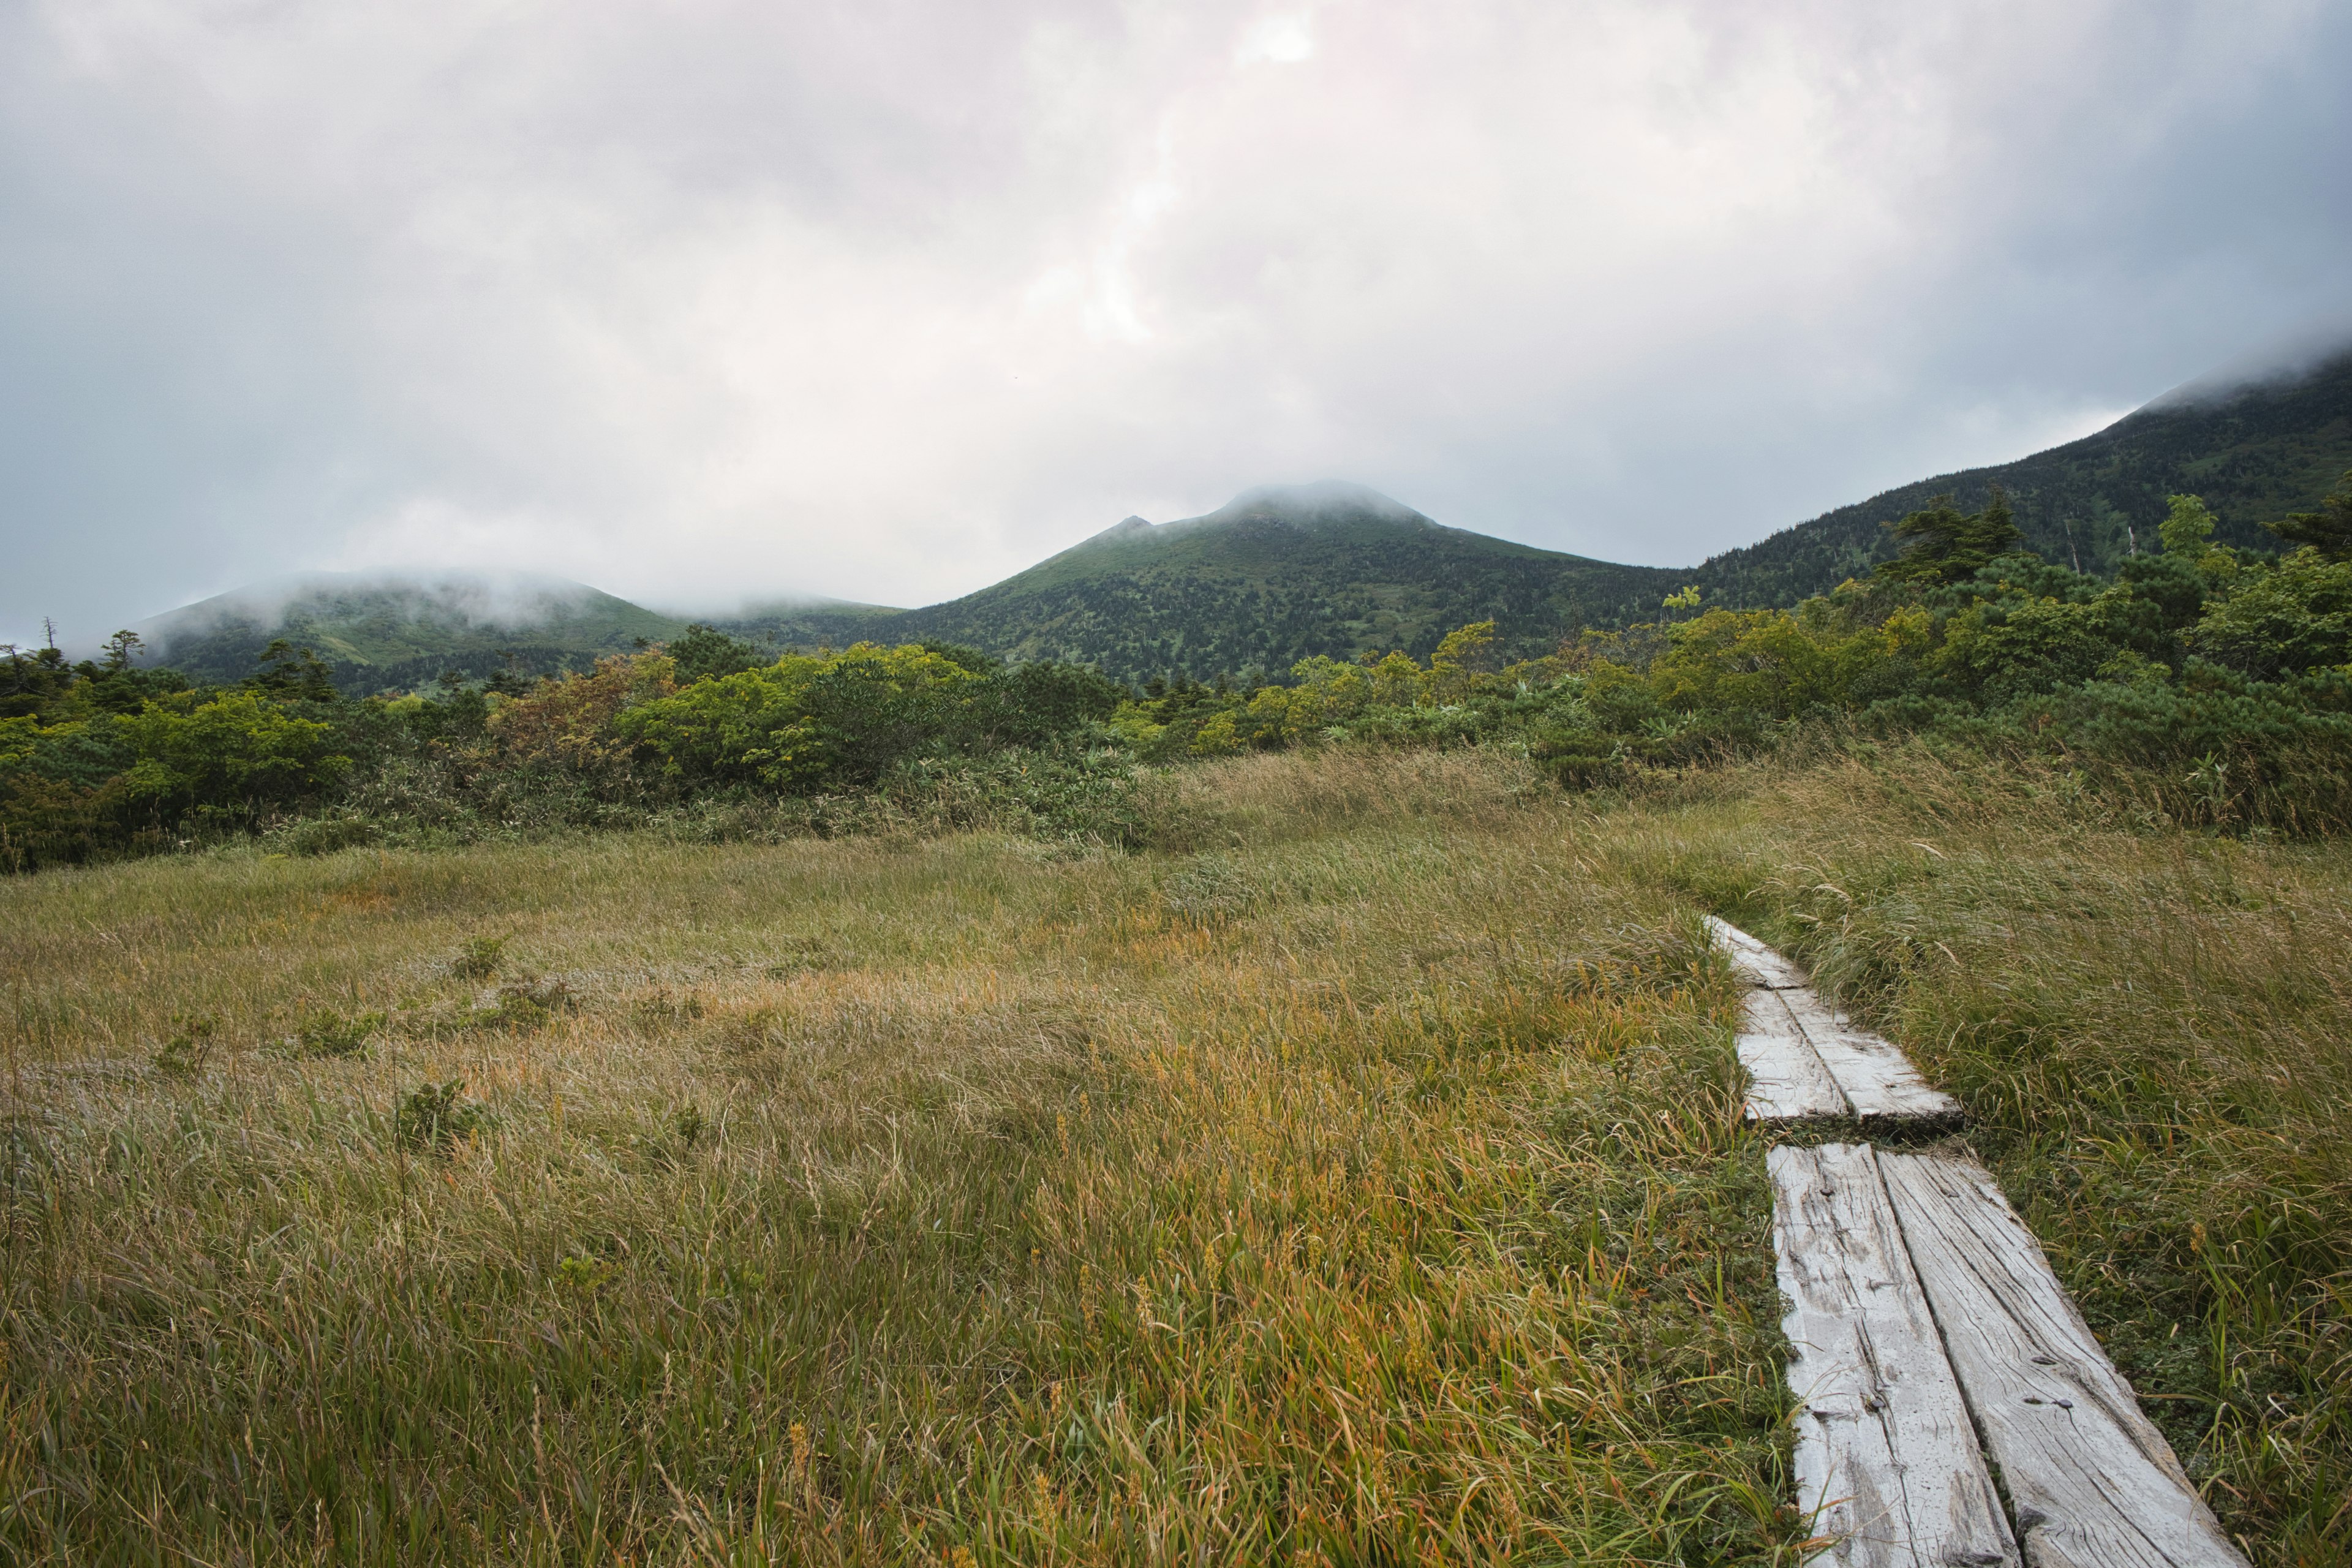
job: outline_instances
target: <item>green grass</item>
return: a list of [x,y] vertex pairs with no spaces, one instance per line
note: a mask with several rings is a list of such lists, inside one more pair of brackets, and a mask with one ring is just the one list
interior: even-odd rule
[[[1559,797],[1503,758],[1320,752],[1213,764],[1184,781],[1212,847],[1191,857],[1076,856],[996,836],[686,847],[641,837],[287,860],[223,853],[0,884],[8,1103],[0,1543],[29,1562],[1795,1563],[1805,1527],[1789,1510],[1761,1143],[1738,1125],[1728,978],[1698,942],[1695,913],[1715,908],[1799,950],[1968,1100],[1985,1152],[2222,1512],[2265,1563],[2341,1562],[2347,1540],[2344,1337],[2347,857],[2338,846],[2246,845],[2116,823],[2027,775],[1961,773],[1917,757],[1729,773],[1633,802]],[[503,937],[496,974],[458,974],[470,943]]]

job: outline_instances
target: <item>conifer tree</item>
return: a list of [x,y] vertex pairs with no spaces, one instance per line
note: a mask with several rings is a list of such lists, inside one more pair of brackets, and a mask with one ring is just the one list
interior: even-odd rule
[[1885,525],[1905,546],[1900,556],[1877,567],[1877,574],[1890,580],[1925,584],[1962,581],[1999,556],[2021,552],[2021,536],[2004,490],[1995,485],[1987,507],[1974,514],[1961,513],[1949,495],[1932,497],[1927,508]]
[[2323,500],[2319,511],[2292,514],[2285,519],[2265,525],[2291,545],[2315,547],[2324,557],[2336,560],[2352,559],[2352,470],[2347,470],[2336,489]]

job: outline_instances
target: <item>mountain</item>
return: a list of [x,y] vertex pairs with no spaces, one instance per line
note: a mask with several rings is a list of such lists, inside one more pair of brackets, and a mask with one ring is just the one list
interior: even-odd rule
[[[1895,552],[1885,524],[1948,492],[1973,510],[2000,485],[2010,496],[2029,544],[2048,558],[2100,573],[2149,543],[2172,492],[2200,493],[2220,518],[2220,542],[2274,549],[2261,523],[2314,507],[2352,465],[2352,351],[2284,375],[2215,374],[2167,394],[2096,434],[2011,463],[1920,479],[1681,570],[1623,565],[1548,551],[1443,525],[1376,490],[1340,483],[1255,489],[1205,516],[1155,525],[1134,516],[1011,578],[956,600],[911,611],[825,600],[772,605],[712,624],[765,645],[797,647],[926,639],[967,644],[1006,658],[1083,660],[1120,679],[1284,671],[1303,657],[1398,648],[1424,656],[1455,626],[1493,618],[1506,655],[1542,654],[1582,626],[1610,627],[1656,616],[1664,595],[1696,583],[1710,605],[1786,605],[1867,571]],[[138,629],[163,660],[205,679],[241,679],[273,636],[315,647],[348,692],[413,689],[453,668],[476,679],[509,668],[527,674],[584,667],[594,657],[677,636],[685,623],[556,577],[318,575],[251,587],[176,611]]]
[[509,668],[532,675],[583,667],[599,656],[671,637],[686,629],[683,623],[572,581],[536,575],[314,574],[252,585],[175,610],[133,628],[144,638],[154,660],[204,679],[230,682],[250,674],[262,649],[275,637],[310,647],[328,662],[341,689],[354,694],[414,689],[453,668],[477,679]]
[[2105,574],[2135,550],[2148,550],[2171,493],[2200,494],[2220,519],[2217,542],[2268,550],[2279,543],[2261,524],[2314,506],[2352,467],[2352,352],[2341,352],[2283,376],[2260,380],[2225,372],[2177,388],[2093,435],[2013,462],[1922,479],[1780,531],[1754,545],[1717,555],[1685,576],[1703,586],[1707,603],[1783,606],[1866,572],[1895,552],[1883,523],[1924,508],[1935,495],[1948,493],[1967,510],[1982,507],[1997,483],[2008,493],[2029,546],[2051,560]]
[[1252,489],[1209,515],[1155,525],[1134,516],[1020,574],[966,597],[866,623],[863,635],[962,643],[1016,659],[1059,658],[1087,662],[1123,680],[1179,672],[1202,677],[1253,668],[1277,673],[1312,654],[1345,658],[1372,648],[1429,653],[1446,632],[1470,621],[1496,619],[1502,648],[1515,656],[1549,652],[1570,626],[1617,623],[1649,609],[1680,583],[1675,572],[1591,561],[1444,526],[1398,501],[1359,485],[1329,483]]
[[792,648],[843,647],[862,641],[899,641],[898,621],[911,612],[899,608],[827,599],[787,601],[747,607],[730,617],[703,617],[708,625],[759,644]]

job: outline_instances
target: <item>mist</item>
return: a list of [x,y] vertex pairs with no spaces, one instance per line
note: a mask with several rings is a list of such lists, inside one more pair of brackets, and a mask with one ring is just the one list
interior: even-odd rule
[[0,13],[0,637],[37,641],[45,614],[75,643],[253,581],[323,571],[540,572],[685,614],[801,597],[919,605],[977,589],[1129,516],[1190,518],[1261,483],[1329,476],[1369,485],[1444,523],[1610,560],[1685,563],[1917,477],[2016,457],[2085,433],[2262,345],[2352,321],[2351,101],[2333,68],[2352,51],[2352,12],[2306,3],[1722,6],[1630,4],[1075,5],[785,10],[714,0],[652,10],[596,1],[338,10],[38,0]]

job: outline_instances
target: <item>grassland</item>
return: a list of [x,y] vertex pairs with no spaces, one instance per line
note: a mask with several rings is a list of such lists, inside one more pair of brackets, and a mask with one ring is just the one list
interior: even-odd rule
[[[1916,754],[1760,766],[1609,800],[1559,795],[1501,757],[1321,752],[1209,763],[1186,775],[1193,852],[1123,857],[986,835],[684,847],[643,837],[288,860],[225,853],[18,879],[0,886],[8,1052],[0,1550],[23,1562],[1775,1563],[1804,1554],[1788,1495],[1760,1144],[1738,1123],[1730,986],[1695,925],[1712,908],[1792,947],[1966,1100],[1984,1153],[2232,1527],[2265,1563],[2343,1562],[2352,1535],[2346,1255],[2352,1073],[2352,858],[2339,844],[2252,844],[2116,818],[2059,777],[1956,768]],[[497,973],[458,973],[467,944],[502,937]]]

